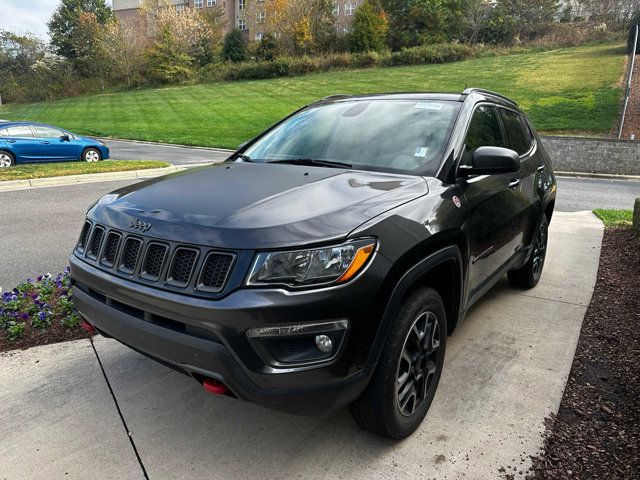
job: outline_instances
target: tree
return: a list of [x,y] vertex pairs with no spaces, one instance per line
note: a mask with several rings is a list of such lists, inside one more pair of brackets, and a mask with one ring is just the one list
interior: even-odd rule
[[148,53],[149,69],[149,76],[151,80],[160,83],[176,83],[188,79],[192,74],[192,70],[191,66],[193,61],[192,57],[180,50],[177,40],[169,28],[165,28],[161,33],[160,38],[151,48]]
[[83,13],[91,13],[95,15],[96,22],[101,25],[105,25],[112,17],[112,12],[110,7],[106,5],[105,0],[63,0],[55,11],[48,25],[51,39],[51,43],[56,53],[71,60],[75,60],[79,55],[74,44],[74,39],[78,32],[80,18]]
[[256,57],[260,60],[268,61],[272,61],[279,55],[280,51],[280,45],[278,41],[274,35],[270,33],[266,33],[261,40],[258,45],[255,52]]
[[442,42],[459,38],[464,24],[464,14],[467,0],[383,0],[382,4],[389,17],[389,36],[390,46],[395,50],[405,47],[409,47],[427,43]]
[[554,21],[559,9],[559,5],[556,0],[501,0],[495,10],[497,16],[504,16],[513,26],[515,34],[522,39],[531,39],[540,33],[548,25]]
[[226,34],[223,45],[222,52],[222,59],[238,63],[248,59],[248,53],[247,48],[242,31],[238,30],[234,30]]
[[372,0],[367,0],[356,10],[352,26],[352,30],[349,36],[350,49],[354,52],[381,51],[386,47],[386,39],[388,31],[388,23],[385,12],[380,6]]
[[[640,26],[640,9],[634,16],[631,21],[628,37],[628,51],[632,53],[634,46],[634,42],[636,39],[636,28]],[[640,53],[640,33],[638,36],[638,44],[636,45],[636,49],[635,53],[638,54]]]

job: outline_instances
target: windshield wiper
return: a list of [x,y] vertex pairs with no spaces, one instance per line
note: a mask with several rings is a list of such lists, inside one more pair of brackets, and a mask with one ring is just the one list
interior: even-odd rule
[[233,158],[240,159],[245,162],[256,162],[251,157],[247,155],[242,153],[238,153],[233,156]]
[[348,163],[325,160],[314,159],[308,158],[300,158],[296,159],[291,159],[275,160],[266,163],[288,164],[305,165],[322,167],[337,168],[352,168],[352,165]]

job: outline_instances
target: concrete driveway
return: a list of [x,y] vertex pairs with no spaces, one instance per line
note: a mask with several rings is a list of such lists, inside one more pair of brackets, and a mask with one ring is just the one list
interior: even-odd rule
[[[541,284],[532,291],[514,290],[503,281],[471,311],[464,324],[449,338],[444,373],[432,407],[419,431],[403,442],[388,441],[359,430],[345,410],[328,419],[303,418],[276,413],[233,399],[207,395],[195,382],[108,339],[96,338],[96,347],[107,377],[108,385],[88,340],[4,354],[0,358],[0,479],[41,478],[45,471],[48,478],[137,478],[166,479],[193,478],[239,479],[250,478],[345,478],[352,479],[399,478],[478,479],[499,478],[500,466],[517,477],[529,467],[528,456],[538,453],[545,415],[557,411],[571,366],[583,318],[596,280],[603,226],[591,213],[558,213],[551,225],[549,255]],[[122,414],[120,418],[114,398]]]

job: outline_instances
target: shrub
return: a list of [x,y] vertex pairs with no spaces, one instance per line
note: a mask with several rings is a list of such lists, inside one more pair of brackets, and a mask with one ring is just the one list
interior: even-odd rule
[[451,62],[463,60],[474,56],[475,51],[471,46],[460,44],[435,44],[416,47],[408,48],[392,53],[390,59],[391,65],[404,65],[433,64]]
[[385,12],[380,7],[373,4],[372,0],[364,0],[366,1],[357,8],[352,25],[352,30],[349,36],[350,51],[357,52],[380,51],[385,49],[386,39],[389,28]]
[[242,31],[238,30],[233,30],[226,34],[222,50],[222,58],[225,60],[237,63],[245,61],[248,59],[248,51]]
[[[627,44],[628,48],[628,52],[631,52],[633,48],[633,44],[635,40],[636,27],[640,25],[640,10],[633,16],[631,23],[628,36]],[[640,39],[636,48],[636,54],[640,53]]]
[[165,29],[162,34],[160,40],[149,50],[148,55],[149,70],[148,71],[149,78],[152,82],[165,84],[172,83],[177,83],[186,80],[192,76],[192,65],[193,59],[187,54],[180,49],[173,34],[170,30]]
[[640,198],[637,198],[635,201],[633,216],[633,226],[637,234],[640,236]]
[[257,60],[272,61],[279,55],[281,51],[281,47],[278,41],[275,36],[268,32],[262,39],[259,43],[256,49],[255,53]]

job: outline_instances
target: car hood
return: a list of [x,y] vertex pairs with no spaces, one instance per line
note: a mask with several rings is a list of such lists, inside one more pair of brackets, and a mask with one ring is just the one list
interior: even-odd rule
[[427,183],[422,177],[341,169],[239,162],[227,163],[197,168],[150,180],[118,190],[105,196],[91,209],[89,216],[97,221],[126,231],[142,233],[133,227],[136,219],[151,225],[144,235],[166,240],[225,248],[246,249],[285,247],[317,243],[345,238],[351,231],[372,218],[401,204],[428,193]]

